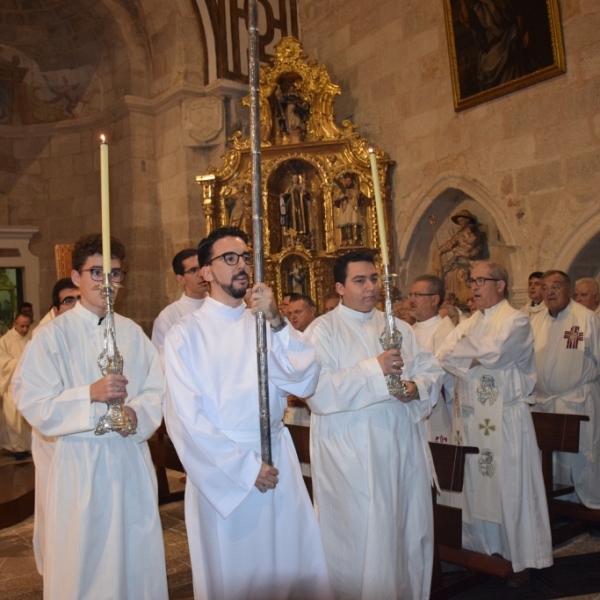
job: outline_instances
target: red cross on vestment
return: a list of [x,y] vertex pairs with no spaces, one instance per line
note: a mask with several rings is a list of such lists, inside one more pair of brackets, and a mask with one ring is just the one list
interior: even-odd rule
[[564,339],[567,339],[567,349],[577,349],[579,342],[584,340],[584,333],[579,331],[579,326],[573,326],[570,331],[565,331],[564,335]]

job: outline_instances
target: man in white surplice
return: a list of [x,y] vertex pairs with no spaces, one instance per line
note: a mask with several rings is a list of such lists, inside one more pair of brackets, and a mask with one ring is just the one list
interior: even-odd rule
[[[262,282],[252,287],[251,310],[246,310],[244,299],[249,283],[251,256],[245,232],[233,227],[215,230],[199,243],[198,256],[203,276],[210,284],[210,294],[200,309],[182,319],[167,334],[165,348],[167,395],[165,418],[167,429],[187,473],[185,512],[193,575],[195,599],[234,600],[331,598],[331,594],[319,528],[302,476],[291,438],[282,421],[288,393],[303,397],[313,393],[320,367],[314,348],[280,316],[271,290]],[[264,311],[268,323],[268,374],[273,467],[261,460],[255,316],[256,311]]]
[[[449,317],[442,318],[437,311],[444,300],[445,293],[443,281],[435,275],[423,275],[416,278],[413,283],[408,297],[410,304],[410,313],[417,321],[412,325],[420,350],[435,354],[441,343],[455,327]],[[425,423],[428,439],[433,442],[458,444],[462,433],[461,414],[453,415],[452,405],[454,388],[454,380],[452,375],[446,373],[443,380],[443,386],[440,392],[437,403],[433,409],[432,413]],[[452,427],[455,420],[456,427]]]
[[[18,407],[31,425],[47,436],[58,436],[49,469],[46,496],[43,574],[45,600],[114,599],[166,600],[168,595],[162,529],[158,510],[156,475],[146,441],[160,425],[164,381],[158,353],[139,326],[129,319],[115,313],[115,329],[119,348],[124,360],[124,373],[102,376],[97,361],[105,346],[104,301],[99,288],[103,278],[102,236],[91,234],[80,239],[74,246],[72,280],[80,289],[81,298],[74,308],[41,327],[25,350],[20,367],[20,381],[13,381]],[[96,436],[94,432],[98,419],[106,413],[106,402],[111,399],[124,399],[124,409],[138,430],[131,435],[114,432]],[[125,274],[120,265],[125,255],[124,246],[113,238],[111,242],[111,276],[114,283],[122,282]]]
[[[423,422],[437,400],[443,372],[431,354],[420,352],[413,332],[407,324],[396,319],[396,326],[403,336],[402,350],[383,350],[379,338],[385,327],[385,315],[374,308],[381,288],[372,253],[365,251],[353,251],[337,259],[334,266],[335,289],[342,299],[338,306],[312,323],[306,333],[316,347],[322,366],[317,391],[307,400],[311,410],[311,457],[314,498],[334,592],[337,598],[371,600],[424,599],[429,597],[433,552],[433,528],[430,455]],[[390,396],[385,377],[389,374],[401,375],[406,381],[407,395],[399,398]]]
[[569,499],[579,501],[589,508],[600,510],[600,320],[594,312],[582,304],[571,299],[571,286],[568,274],[554,270],[544,273],[542,288],[546,308],[531,320],[535,343],[535,355],[538,378],[535,391],[536,403],[534,411],[587,415],[591,421],[581,423],[579,453],[555,453],[555,479],[557,483],[574,485],[576,494]]
[[527,568],[542,568],[553,564],[549,520],[538,448],[529,405],[535,401],[532,394],[536,379],[532,330],[527,316],[511,307],[506,299],[508,274],[502,265],[488,260],[475,263],[468,282],[476,309],[470,318],[460,323],[443,342],[436,355],[443,367],[456,376],[457,393],[463,408],[464,444],[478,447],[481,453],[467,457],[463,511],[463,547],[491,555],[497,553],[511,561],[515,574],[508,583],[514,586],[523,584],[529,576]]
[[170,328],[184,316],[196,310],[201,307],[208,292],[208,284],[202,276],[198,263],[197,250],[189,247],[177,253],[172,260],[172,267],[178,283],[183,286],[183,292],[179,299],[165,307],[154,321],[151,340],[158,350],[162,360],[164,363],[164,339]]

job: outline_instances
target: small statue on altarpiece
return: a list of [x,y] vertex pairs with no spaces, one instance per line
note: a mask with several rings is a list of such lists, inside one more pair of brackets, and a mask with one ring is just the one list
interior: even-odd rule
[[288,86],[286,91],[284,92],[279,84],[274,91],[278,109],[277,121],[281,132],[286,133],[289,137],[290,143],[299,143],[303,140],[306,129],[306,123],[310,114],[310,104],[300,96],[294,83]]
[[368,204],[368,199],[360,190],[357,179],[357,175],[353,173],[347,172],[342,177],[342,181],[336,179],[335,182],[338,187],[334,194],[333,204],[338,209],[335,216],[335,222],[336,228],[340,230],[341,246],[364,246],[364,207]]
[[252,200],[243,183],[237,183],[235,189],[232,193],[225,194],[225,206],[229,212],[228,223],[229,226],[237,227],[249,235],[251,235],[252,219]]
[[304,236],[310,236],[311,231],[310,212],[310,204],[311,196],[306,186],[306,182],[304,176],[293,172],[290,184],[280,196],[279,202],[280,206],[280,222],[285,234],[289,236],[291,231],[294,237],[302,238]]
[[287,289],[289,293],[306,294],[306,273],[300,261],[294,261],[292,267],[288,272],[288,285]]

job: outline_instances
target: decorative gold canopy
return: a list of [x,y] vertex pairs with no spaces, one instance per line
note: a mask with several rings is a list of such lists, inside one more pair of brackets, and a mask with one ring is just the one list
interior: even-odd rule
[[[340,87],[332,83],[325,67],[307,59],[298,40],[287,36],[278,44],[272,66],[261,68],[259,94],[261,139],[262,191],[264,230],[265,278],[280,297],[288,291],[309,294],[322,311],[325,300],[335,291],[331,268],[336,257],[352,249],[368,248],[379,249],[372,180],[368,156],[368,142],[357,133],[354,124],[345,119],[341,127],[336,124],[333,109],[335,96],[341,93]],[[207,220],[207,231],[226,225],[236,225],[251,235],[251,181],[250,140],[237,131],[231,139],[232,147],[223,158],[222,168],[210,167],[207,174],[196,178],[203,190],[202,205]],[[389,167],[393,164],[382,150],[375,149],[382,193],[386,201],[387,223],[391,222],[388,180]]]

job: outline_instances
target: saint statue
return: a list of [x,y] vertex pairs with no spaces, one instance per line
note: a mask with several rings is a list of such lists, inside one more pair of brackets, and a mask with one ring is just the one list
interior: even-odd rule
[[250,194],[247,194],[244,183],[237,183],[235,191],[231,194],[225,196],[225,204],[229,212],[228,225],[239,228],[249,235],[252,235],[251,227],[252,213],[252,202]]
[[306,294],[305,282],[306,278],[305,270],[304,269],[299,261],[294,261],[292,268],[288,272],[288,292],[302,294]]
[[338,210],[336,216],[336,228],[340,230],[341,242],[341,246],[360,246],[364,245],[363,237],[364,229],[363,207],[366,205],[367,199],[361,192],[357,183],[355,174],[349,173],[345,173],[342,178],[342,183],[338,180],[335,181],[339,189],[334,197],[334,205]]
[[288,188],[280,196],[280,218],[282,227],[286,230],[293,230],[295,236],[310,235],[310,194],[306,188],[306,183],[303,176],[294,173],[291,177],[291,182]]
[[433,270],[444,280],[446,293],[453,292],[456,296],[460,306],[466,306],[469,297],[470,291],[466,284],[466,280],[470,277],[471,262],[487,258],[487,237],[485,232],[479,230],[479,226],[473,214],[467,210],[462,210],[451,217],[452,221],[461,227],[458,231],[435,251],[433,257]]
[[310,113],[310,104],[301,97],[296,88],[295,84],[290,84],[285,94],[279,85],[276,88],[275,92],[278,108],[278,121],[280,130],[288,134],[290,142],[295,143],[300,143],[303,139],[306,128],[306,123]]

